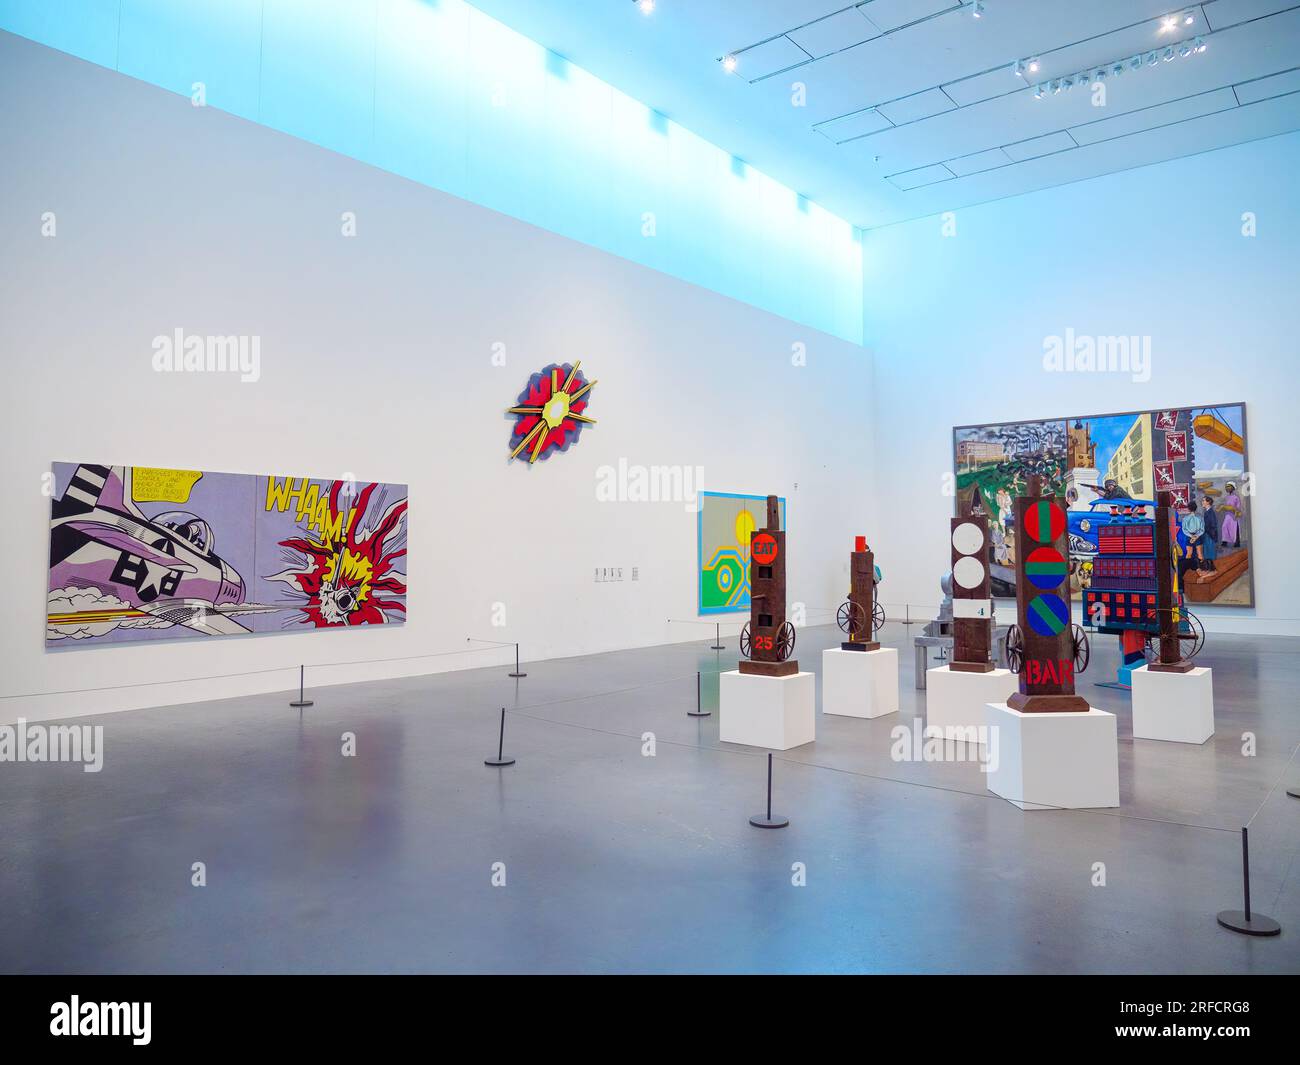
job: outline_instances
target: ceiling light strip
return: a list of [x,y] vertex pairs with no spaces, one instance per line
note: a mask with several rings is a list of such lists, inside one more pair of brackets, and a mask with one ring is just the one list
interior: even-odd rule
[[[944,88],[987,75],[1006,68],[1004,63],[980,71],[860,108],[814,123],[811,128],[815,129],[851,118],[928,92],[935,88]],[[1040,58],[1071,48],[1167,18],[1167,13],[1114,28],[1055,47],[1039,54]],[[1216,29],[1211,29],[1200,35],[1208,38],[1233,31],[1255,23],[1300,9],[1299,3]],[[1018,88],[959,105],[959,109],[974,106],[1011,95],[1022,90]],[[881,130],[854,136],[834,143],[843,144],[887,131]],[[928,120],[921,118],[896,124],[900,127]]]

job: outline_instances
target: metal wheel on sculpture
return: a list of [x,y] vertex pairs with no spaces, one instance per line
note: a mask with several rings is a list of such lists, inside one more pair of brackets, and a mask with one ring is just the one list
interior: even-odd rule
[[796,641],[796,633],[792,622],[785,621],[777,632],[775,652],[778,661],[786,661],[793,652]]
[[1021,673],[1024,665],[1024,639],[1022,631],[1018,625],[1011,625],[1007,632],[1005,642],[1005,651],[1008,667],[1015,674]]
[[750,627],[750,623],[746,621],[739,635],[739,645],[742,656],[748,659],[752,657],[752,648]]
[[875,600],[873,604],[872,632],[873,636],[882,628],[886,618],[883,607],[879,601]]
[[1189,660],[1194,658],[1203,647],[1205,636],[1203,625],[1198,617],[1190,611],[1184,611],[1188,622],[1189,632],[1185,634],[1180,631],[1180,649],[1184,658]]
[[865,618],[863,609],[856,601],[846,600],[840,607],[837,613],[837,624],[841,631],[850,635],[860,634],[864,627]]
[[1090,645],[1087,634],[1083,628],[1077,625],[1072,625],[1074,672],[1078,675],[1086,670],[1090,660]]

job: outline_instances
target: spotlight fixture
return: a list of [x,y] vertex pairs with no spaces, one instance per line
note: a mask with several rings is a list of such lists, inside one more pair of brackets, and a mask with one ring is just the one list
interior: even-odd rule
[[1015,75],[1019,77],[1025,77],[1026,69],[1026,65],[1023,60],[1018,60],[1013,66],[1012,70]]
[[984,12],[985,8],[984,0],[972,0],[972,16],[977,19],[981,18]]
[[722,68],[728,73],[733,73],[737,70],[738,62],[737,57],[732,54],[727,54],[722,60]]
[[[1105,63],[1087,70],[1035,85],[1033,94],[1035,99],[1043,99],[1048,92],[1057,96],[1062,90],[1067,91],[1076,84],[1081,88],[1103,82],[1108,77],[1119,77],[1127,69],[1138,73],[1144,66],[1157,67],[1161,61],[1169,62],[1178,57],[1186,58],[1204,52],[1207,48],[1207,42],[1204,36],[1196,36],[1143,53],[1109,63]],[[1016,62],[1016,72],[1024,76],[1024,71],[1033,69],[1029,64],[1037,65],[1037,59]]]
[[648,16],[654,12],[656,4],[656,0],[634,0],[634,1],[642,14]]

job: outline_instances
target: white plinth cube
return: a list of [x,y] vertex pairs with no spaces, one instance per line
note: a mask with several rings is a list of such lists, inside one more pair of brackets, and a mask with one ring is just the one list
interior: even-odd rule
[[882,648],[872,651],[852,651],[835,648],[823,650],[822,707],[824,714],[865,718],[875,718],[899,711],[898,651],[893,648]]
[[988,703],[1004,703],[1017,689],[1017,676],[1007,669],[999,668],[983,673],[955,671],[945,665],[927,670],[926,703],[926,727],[943,729],[946,736],[955,730],[961,730],[954,738],[984,742]]
[[720,674],[719,737],[721,741],[779,750],[786,750],[815,741],[815,675],[811,672],[800,672],[782,677],[744,674],[734,670]]
[[1091,707],[1087,712],[1046,713],[1021,713],[1002,702],[986,704],[986,722],[989,732],[985,748],[988,789],[1025,810],[1118,807],[1119,801],[1117,724],[1115,715]]
[[1215,732],[1213,701],[1212,669],[1199,666],[1185,673],[1152,672],[1144,665],[1131,672],[1132,698],[1132,721],[1134,738],[1152,739],[1197,744],[1204,744]]

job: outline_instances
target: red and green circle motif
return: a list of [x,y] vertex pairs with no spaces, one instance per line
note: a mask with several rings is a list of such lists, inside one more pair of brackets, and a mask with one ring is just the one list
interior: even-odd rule
[[1029,602],[1026,611],[1027,622],[1031,630],[1041,636],[1056,636],[1070,624],[1070,608],[1062,597],[1051,593],[1045,593],[1037,596]]
[[1064,510],[1053,502],[1043,500],[1032,505],[1025,510],[1023,522],[1025,531],[1032,540],[1039,543],[1051,543],[1063,534],[1066,526],[1066,516]]
[[1052,589],[1058,587],[1065,579],[1068,574],[1068,564],[1061,554],[1054,548],[1047,545],[1034,549],[1027,557],[1025,563],[1025,574],[1030,583],[1039,589]]

